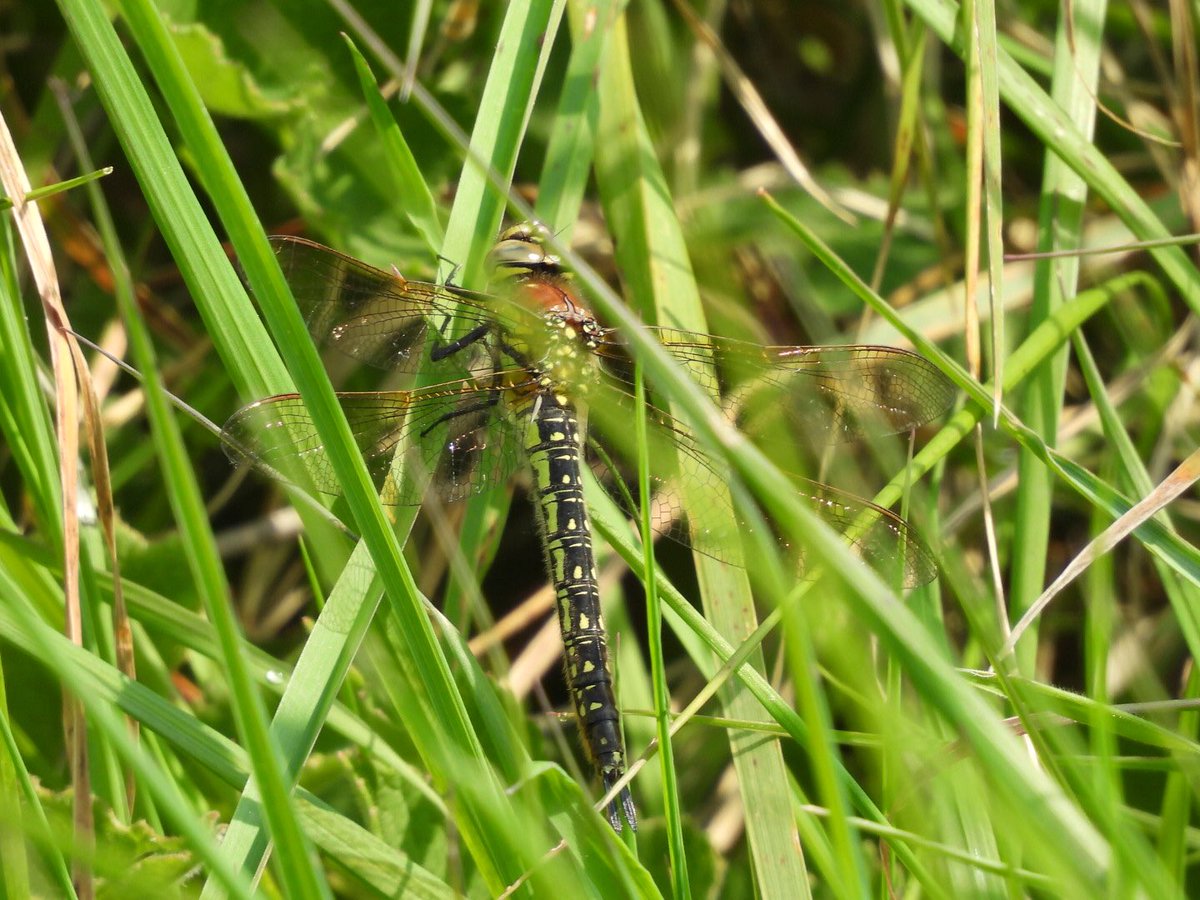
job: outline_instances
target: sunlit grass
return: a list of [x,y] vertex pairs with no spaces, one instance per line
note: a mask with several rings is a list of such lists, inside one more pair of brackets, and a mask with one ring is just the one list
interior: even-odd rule
[[[54,73],[74,86],[73,99],[91,160],[72,144],[41,67],[15,55],[18,96],[3,112],[35,187],[112,164],[117,174],[44,202],[72,327],[125,356],[151,376],[141,383],[91,357],[106,415],[122,576],[137,651],[137,682],[117,668],[111,564],[82,503],[82,540],[76,551],[63,515],[45,328],[22,278],[24,245],[7,217],[0,261],[0,878],[11,896],[88,890],[81,872],[131,894],[246,892],[264,859],[266,888],[289,896],[1185,896],[1193,880],[1199,555],[1186,502],[1141,526],[1050,604],[1012,656],[1001,656],[1010,626],[1090,538],[1147,493],[1192,449],[1189,373],[1200,278],[1187,248],[1157,240],[1186,228],[1175,188],[1191,147],[1145,142],[1122,122],[1100,117],[1095,98],[1153,132],[1172,132],[1163,71],[1140,67],[1143,37],[1122,21],[1083,26],[1104,7],[1071,3],[1075,27],[1017,6],[971,49],[962,19],[980,11],[915,0],[861,18],[829,11],[825,31],[782,9],[735,8],[713,26],[724,44],[716,57],[673,6],[541,2],[485,9],[468,37],[431,31],[408,103],[394,102],[403,69],[386,49],[410,45],[395,9],[344,19],[334,8],[213,10],[177,23],[142,1],[125,4],[116,30],[91,0],[61,0],[75,55],[63,54]],[[635,335],[636,320],[762,342],[912,345],[954,382],[962,401],[945,419],[923,430],[909,459],[903,438],[835,446],[809,474],[904,510],[941,567],[937,582],[903,592],[892,572],[872,572],[799,499],[773,462],[797,456],[781,445],[748,445],[654,342],[631,341],[648,384],[730,474],[721,508],[754,504],[804,552],[809,580],[762,528],[748,537],[746,567],[690,556],[664,541],[646,553],[634,526],[590,484],[591,507],[641,830],[617,837],[593,805],[600,797],[561,699],[556,617],[517,515],[528,508],[501,487],[456,509],[381,508],[330,388],[377,389],[365,376],[317,355],[264,235],[296,224],[314,238],[405,275],[483,289],[486,254],[503,222],[536,215],[605,322]],[[226,491],[232,473],[211,434],[169,408],[164,387],[218,423],[247,401],[299,389],[337,471],[344,498],[333,507],[357,545],[305,504],[267,528],[264,517],[299,498],[256,474]],[[973,371],[962,262],[988,240],[983,181],[990,165],[991,240],[977,275],[998,267],[998,234],[1012,247],[1055,251],[1156,241],[1147,255],[1011,262],[993,296],[979,296],[981,372]],[[67,746],[58,707],[64,690],[85,700],[94,834],[72,827]],[[63,638],[65,570],[78,563],[82,647]],[[763,149],[781,136],[800,154],[786,169]],[[823,187],[820,203],[796,186],[797,162]],[[643,624],[662,615],[663,651],[648,649]],[[1136,83],[1096,74],[1101,50]],[[641,603],[647,560],[658,566],[648,615]],[[1004,317],[1003,366],[992,349],[992,319]],[[245,291],[222,243],[228,241],[254,294]],[[667,765],[653,740],[670,732]]]

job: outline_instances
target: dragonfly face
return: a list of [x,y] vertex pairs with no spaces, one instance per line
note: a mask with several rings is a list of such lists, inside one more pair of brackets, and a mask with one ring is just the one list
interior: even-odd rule
[[546,252],[546,242],[550,236],[549,231],[540,223],[522,223],[509,229],[502,234],[489,256],[493,268],[500,277],[515,275],[557,277],[563,275],[561,260],[556,256]]
[[[414,390],[339,394],[339,401],[384,503],[417,506],[430,494],[451,503],[501,483],[519,464],[531,465],[548,570],[554,580],[563,630],[568,683],[592,756],[607,788],[624,772],[624,752],[608,669],[590,530],[581,486],[584,436],[576,415],[576,402],[587,397],[602,439],[620,463],[621,442],[635,413],[628,342],[620,331],[600,327],[545,244],[543,227],[525,225],[506,230],[490,256],[507,289],[499,297],[405,279],[300,238],[272,237],[278,258],[315,339],[363,362],[384,369],[441,374],[442,381]],[[954,394],[951,384],[923,358],[905,351],[879,346],[772,347],[664,328],[650,328],[651,335],[748,431],[780,422],[801,440],[824,442],[913,429],[945,412]],[[653,526],[657,532],[719,560],[740,560],[740,532],[749,528],[717,486],[729,480],[687,425],[660,408],[649,406]],[[262,399],[236,412],[223,429],[232,453],[327,495],[341,490],[311,418],[297,394]],[[821,484],[796,478],[796,490],[873,565],[900,573],[905,585],[920,584],[937,576],[931,556],[904,521],[890,512]],[[625,790],[619,807],[633,824],[633,802]],[[615,828],[621,827],[616,804],[608,812]],[[628,491],[615,496],[628,509]]]

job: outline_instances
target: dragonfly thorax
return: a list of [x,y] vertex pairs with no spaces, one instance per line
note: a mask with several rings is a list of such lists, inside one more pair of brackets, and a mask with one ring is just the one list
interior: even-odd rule
[[[601,330],[593,317],[573,305],[569,307],[557,307],[546,311],[522,333],[506,336],[511,345],[542,389],[556,391],[565,387],[572,396],[579,397],[596,376],[597,359],[592,352]],[[525,288],[546,286],[526,283]]]
[[557,258],[545,255],[541,244],[526,224],[506,232],[493,256],[498,266],[507,266],[507,273],[512,280],[511,298],[530,315],[520,319],[515,329],[506,335],[518,358],[546,388],[559,385],[572,385],[572,393],[578,393],[573,386],[588,381],[588,372],[597,365],[593,352],[602,332],[592,313],[578,297],[570,280],[558,269]]

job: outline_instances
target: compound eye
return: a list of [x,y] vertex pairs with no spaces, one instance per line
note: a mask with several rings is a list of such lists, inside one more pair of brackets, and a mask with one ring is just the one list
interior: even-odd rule
[[493,265],[498,268],[526,269],[540,266],[545,264],[546,260],[544,249],[539,243],[517,236],[512,236],[501,240],[494,248],[491,253],[491,260]]

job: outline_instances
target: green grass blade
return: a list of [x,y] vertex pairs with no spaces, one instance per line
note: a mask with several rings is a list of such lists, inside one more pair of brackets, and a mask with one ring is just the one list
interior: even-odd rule
[[246,295],[187,182],[147,96],[118,40],[97,6],[82,0],[63,0],[64,15],[96,76],[96,88],[107,108],[114,111],[111,122],[121,139],[156,220],[194,296],[206,298],[211,302],[198,306],[208,331],[224,358],[244,360],[231,374],[243,395],[265,395],[286,390],[291,383],[261,327],[247,326],[250,309]]
[[510,5],[480,102],[441,254],[461,264],[460,281],[465,287],[478,287],[484,282],[484,265],[502,218],[520,146],[554,38],[557,33],[564,6],[563,0],[536,0],[527,4]]
[[[1139,240],[1160,240],[1171,236],[1147,203],[1094,144],[1085,137],[1063,109],[1009,56],[1000,49],[997,59],[998,80],[1001,99],[1037,136],[1051,152],[1082,178],[1089,188],[1105,201]],[[1200,274],[1179,247],[1161,245],[1150,252],[1167,277],[1179,290],[1184,301],[1194,310],[1200,309]],[[959,8],[948,0],[909,0],[909,6],[949,48],[961,54],[960,36],[956,32]]]
[[[665,179],[655,160],[633,86],[625,29],[619,21],[606,50],[600,85],[603,98],[596,136],[596,174],[601,196],[617,248],[617,260],[630,294],[661,324],[705,331],[697,291],[676,215],[665,201],[668,195]],[[745,803],[750,849],[763,896],[789,896],[808,880],[801,854],[797,853],[780,744],[730,733],[733,754]],[[745,570],[720,565],[698,555],[697,562],[706,614],[722,633],[741,637],[754,626],[755,614]],[[860,884],[862,872],[847,829],[841,828],[842,865],[849,867],[837,876]],[[735,718],[753,719],[760,714],[756,703],[735,691],[724,697],[725,713]],[[845,822],[844,817],[834,821],[835,833]],[[761,656],[756,654],[752,664],[764,666]],[[826,797],[835,806],[839,801]]]
[[[1080,133],[1089,138],[1093,134],[1100,50],[1099,28],[1082,25],[1102,21],[1105,2],[1079,4],[1063,10],[1073,21],[1063,22],[1058,31],[1051,97],[1070,117]],[[1052,475],[1030,452],[1024,451],[1019,462],[1020,478],[1016,523],[1022,546],[1014,552],[1009,619],[1016,623],[1041,592],[1045,575],[1047,539],[1049,535],[1052,494]],[[1077,249],[1081,241],[1087,189],[1084,179],[1053,153],[1047,153],[1039,221],[1039,252]],[[1048,365],[1038,370],[1024,387],[1020,409],[1022,418],[1053,447],[1060,417],[1069,354],[1065,347]],[[1080,261],[1069,257],[1042,261],[1037,265],[1031,327],[1046,319],[1078,285]],[[1036,632],[1018,645],[1018,661],[1024,671],[1033,671]],[[1068,27],[1077,38],[1068,41]]]
[[568,245],[581,207],[592,165],[594,132],[600,98],[595,89],[603,51],[621,3],[615,0],[596,4],[571,2],[568,7],[572,41],[572,51],[556,112],[553,130],[548,141],[535,207],[537,220],[548,226],[561,242]]
[[32,613],[32,606],[4,571],[0,571],[0,587],[11,602],[0,609],[0,621],[4,622],[3,636],[37,657],[79,699],[89,718],[89,722],[119,753],[124,763],[134,771],[140,784],[151,794],[170,822],[187,841],[197,856],[209,866],[215,879],[233,896],[247,898],[251,896],[248,882],[237,872],[220,860],[213,837],[182,798],[176,786],[129,734],[125,724],[114,711],[113,698],[104,696],[97,688],[96,680],[78,666],[79,662],[118,674],[110,666],[37,620]]
[[443,243],[444,235],[434,199],[418,167],[412,152],[380,93],[369,65],[348,36],[344,36],[357,72],[370,116],[390,161],[389,170],[395,179],[397,207],[422,238],[431,253],[436,253]]
[[690,877],[688,872],[674,751],[671,738],[670,705],[662,643],[662,609],[656,586],[656,571],[651,510],[652,499],[645,385],[639,365],[635,370],[635,400],[637,412],[635,427],[638,450],[638,480],[641,535],[645,580],[650,665],[653,683],[654,710],[668,831],[668,846],[673,891],[676,898],[690,898],[692,894]]
[[[988,286],[993,312],[991,317],[992,361],[996,385],[1002,384],[1005,351],[1004,320],[999,300],[1003,276],[1003,211],[1001,189],[1001,169],[1002,165],[1000,103],[997,79],[997,29],[995,3],[990,0],[974,0],[968,27],[974,29],[978,66],[979,127],[982,144],[982,192],[984,220],[983,241],[986,251]],[[997,406],[1002,402],[998,391],[994,399]]]
[[37,369],[28,322],[25,317],[16,277],[11,228],[7,226],[0,231],[3,241],[0,251],[0,341],[7,350],[0,358],[0,378],[4,388],[0,402],[4,408],[4,437],[29,493],[35,514],[49,541],[56,544],[61,543],[61,490],[57,477],[57,451],[48,409],[37,383]]
[[3,743],[4,754],[0,761],[0,810],[8,826],[0,836],[0,883],[4,896],[31,896],[30,874],[26,856],[27,850],[19,829],[14,826],[19,822],[27,834],[34,836],[38,851],[59,891],[63,897],[75,897],[69,868],[63,856],[49,841],[50,827],[32,778],[26,766],[12,728],[5,676],[0,665],[0,739]]
[[[140,320],[110,218],[102,204],[97,206],[97,216],[108,239],[107,250],[117,275],[118,293],[135,358],[143,374],[148,414],[172,508],[188,551],[188,560],[209,617],[216,629],[232,693],[233,709],[240,736],[251,753],[257,781],[264,786],[264,808],[274,840],[287,862],[280,867],[286,889],[296,897],[328,897],[328,889],[305,840],[288,798],[289,788],[281,771],[278,749],[269,735],[265,708],[249,676],[230,602],[230,593],[208,520],[207,513],[173,413],[165,397],[149,335]],[[135,2],[126,8],[144,50],[156,45],[164,48],[169,42],[152,12]],[[163,79],[173,76],[181,82],[182,65],[167,53],[150,53],[149,57]],[[96,10],[79,7],[73,11],[80,17],[95,16]],[[115,116],[132,114],[133,103],[122,109],[114,109]],[[104,33],[103,26],[93,21],[90,25],[96,32]],[[193,224],[199,232],[202,220]]]
[[[48,626],[16,614],[11,608],[1,608],[0,619],[5,641],[31,649],[37,658],[69,679],[89,685],[91,697],[131,716],[175,746],[181,753],[233,788],[240,788],[247,780],[250,765],[245,752],[234,743],[138,683],[130,681],[116,669],[75,646]],[[375,891],[390,895],[411,880],[413,889],[430,896],[445,896],[439,881],[346,817],[332,818],[326,807],[301,788],[297,790],[297,808],[310,835],[328,854],[349,864],[367,857],[371,863],[357,874]],[[238,873],[224,865],[212,846],[210,851],[199,850],[199,855],[219,873],[223,870],[232,877]],[[177,811],[169,796],[163,810],[193,823],[199,821],[192,810]],[[249,892],[235,888],[232,892],[238,896],[250,896]],[[211,836],[202,832],[203,839],[212,845]],[[190,835],[194,828],[180,828],[181,832]]]

